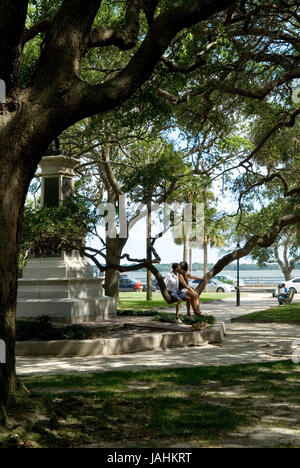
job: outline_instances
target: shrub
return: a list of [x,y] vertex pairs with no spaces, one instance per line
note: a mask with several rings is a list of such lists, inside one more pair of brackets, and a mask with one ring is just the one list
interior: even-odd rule
[[[166,312],[158,312],[154,310],[118,310],[117,313],[118,316],[137,316],[146,317],[153,316],[153,321],[157,321],[167,323],[174,323],[176,322],[174,313]],[[179,315],[182,322],[188,325],[191,325],[195,323],[199,323],[206,322],[212,325],[217,320],[212,316],[203,316],[199,317],[197,316],[189,317],[186,315]]]
[[16,321],[16,337],[17,341],[24,341],[35,340],[40,341],[63,340],[81,340],[94,338],[102,332],[96,328],[80,325],[72,325],[61,327],[54,327],[49,318],[45,317],[41,317],[36,321]]
[[[204,315],[200,317],[198,316],[189,317],[185,315],[179,315],[180,318],[184,324],[191,325],[195,323],[199,323],[206,322],[210,324],[212,324],[216,322],[215,318],[212,316]],[[176,315],[172,313],[168,313],[162,312],[157,314],[153,317],[153,321],[157,321],[165,323],[176,323],[175,316]]]
[[23,223],[22,244],[22,254],[28,259],[30,255],[38,255],[45,254],[49,255],[56,254],[64,250],[73,250],[73,245],[77,245],[80,249],[84,238],[89,231],[89,228],[99,221],[100,217],[96,213],[95,208],[89,203],[79,198],[74,198],[70,199],[66,199],[62,205],[58,207],[43,207],[37,211],[30,206],[25,206]]
[[17,320],[16,323],[16,337],[17,341],[22,341],[37,340],[41,341],[50,340],[55,340],[57,335],[57,329],[52,325],[50,321],[35,321],[31,322],[25,321],[21,321]]
[[180,316],[181,320],[186,324],[191,325],[195,323],[200,323],[205,322],[211,325],[212,324],[216,323],[216,320],[214,316],[209,315],[197,316],[189,317],[185,315],[186,316]]
[[118,310],[117,313],[118,316],[138,316],[145,317],[154,316],[159,313],[158,312],[154,310],[133,310],[129,309],[131,310]]

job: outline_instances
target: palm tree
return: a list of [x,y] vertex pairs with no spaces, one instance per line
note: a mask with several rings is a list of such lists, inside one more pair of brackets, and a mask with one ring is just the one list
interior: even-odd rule
[[225,246],[227,238],[227,232],[229,228],[229,221],[225,218],[217,219],[216,199],[213,192],[206,189],[203,193],[204,213],[204,228],[203,251],[203,275],[205,276],[208,271],[208,247],[215,247],[220,248]]

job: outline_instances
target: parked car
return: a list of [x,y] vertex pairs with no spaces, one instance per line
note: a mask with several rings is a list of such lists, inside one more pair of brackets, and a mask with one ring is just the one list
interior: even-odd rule
[[285,284],[287,288],[296,290],[295,291],[295,293],[300,293],[300,277],[296,277],[289,281],[287,281],[283,280],[278,287],[274,289],[273,293],[273,297],[277,297],[278,293],[278,290],[281,284],[283,283]]
[[[214,277],[216,280],[227,283],[230,280],[235,288],[237,287],[237,280],[236,278],[224,275],[218,275]],[[244,286],[245,284],[243,280],[243,279],[240,278],[239,281],[239,286]]]
[[[235,292],[235,290],[234,286],[217,280],[217,279],[214,278],[208,282],[207,288],[208,292],[215,292],[220,293],[231,292]],[[200,282],[199,280],[194,280],[189,284],[192,288],[196,289]]]
[[295,289],[295,293],[300,293],[300,277],[296,277],[289,281],[285,281],[286,286],[289,288],[293,288]]
[[135,291],[136,280],[133,279],[127,276],[121,276],[119,280],[119,291],[122,292],[130,292]]
[[[152,281],[152,291],[155,292],[157,288],[157,284],[155,280],[155,283],[153,279]],[[147,290],[147,282],[143,282],[143,291],[146,292]]]
[[277,297],[278,295],[278,291],[282,284],[283,283],[285,284],[287,288],[291,289],[295,289],[295,294],[300,293],[300,276],[296,276],[296,278],[291,279],[293,280],[287,281],[283,280],[273,291],[273,297]]

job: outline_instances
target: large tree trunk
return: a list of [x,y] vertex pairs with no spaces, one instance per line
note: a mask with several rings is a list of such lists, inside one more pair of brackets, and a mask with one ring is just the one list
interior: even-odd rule
[[[290,281],[292,276],[292,272],[295,267],[295,263],[293,260],[289,261],[289,238],[288,238],[282,243],[277,242],[274,244],[274,248],[275,260],[276,262],[279,266],[284,276],[285,280],[286,281]],[[279,253],[279,249],[280,245],[282,247],[283,245],[283,261],[280,257]]]
[[1,163],[0,174],[0,274],[0,339],[3,339],[6,345],[6,364],[0,364],[0,407],[7,406],[14,396],[16,388],[15,357],[15,324],[18,274],[18,260],[20,247],[23,211],[24,202],[27,190],[27,184],[24,176],[21,180],[20,172],[23,172],[11,167],[7,161],[6,164]]
[[[106,264],[120,265],[120,257],[123,249],[126,243],[127,239],[119,238],[109,238],[109,236],[106,240],[106,247],[107,245],[106,254]],[[119,271],[113,268],[106,271],[105,276],[105,280],[104,284],[105,294],[111,297],[117,298],[119,294]]]
[[40,159],[46,150],[52,139],[51,130],[54,135],[53,122],[49,125],[49,112],[39,105],[39,113],[34,114],[28,93],[20,94],[20,100],[14,107],[10,103],[2,105],[0,109],[0,337],[6,344],[6,364],[0,364],[0,406],[7,406],[15,396],[17,380],[15,370],[15,324],[17,291],[18,267],[22,230],[23,213],[25,201],[29,185],[33,177]]
[[285,281],[290,281],[292,278],[292,272],[294,268],[295,267],[290,267],[286,266],[282,271],[284,275]]

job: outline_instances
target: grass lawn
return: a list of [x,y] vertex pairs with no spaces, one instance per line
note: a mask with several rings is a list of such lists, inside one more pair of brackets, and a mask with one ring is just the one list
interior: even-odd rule
[[[0,427],[0,447],[86,447],[90,446],[105,447],[220,447],[232,445],[251,446],[251,431],[272,431],[275,426],[279,436],[272,442],[272,446],[289,446],[282,438],[287,431],[296,431],[300,447],[300,412],[295,409],[300,407],[300,366],[288,361],[283,362],[183,369],[150,370],[135,372],[116,372],[23,378],[24,383],[35,394],[30,398],[27,413],[16,408],[14,412],[15,418],[9,417],[10,429]],[[257,446],[259,439],[253,439]]]
[[237,322],[282,322],[280,323],[289,322],[300,322],[300,303],[296,303],[294,304],[286,305],[274,307],[269,309],[255,312],[250,314],[244,315],[232,320],[232,321]]
[[[164,300],[160,292],[153,292],[153,301],[146,301],[146,292],[139,293],[135,292],[121,292],[119,295],[118,309],[131,309],[135,310],[140,309],[148,309],[168,307],[174,307],[174,304],[168,305]],[[234,296],[234,293],[202,293],[200,297],[200,302],[206,302],[214,300],[221,300],[222,298]]]

